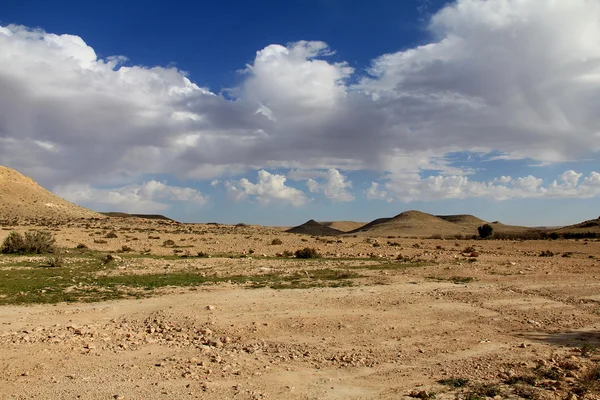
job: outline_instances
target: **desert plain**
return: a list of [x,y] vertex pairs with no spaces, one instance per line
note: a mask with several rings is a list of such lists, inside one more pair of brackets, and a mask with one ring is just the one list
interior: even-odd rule
[[[64,254],[63,267],[47,268],[47,256],[0,255],[0,397],[4,399],[180,399],[277,399],[518,398],[598,398],[596,381],[600,291],[600,242],[596,240],[469,240],[345,235],[332,237],[292,234],[271,228],[245,225],[191,224],[136,218],[96,218],[41,226],[23,225],[2,227],[0,241],[12,231],[45,230],[52,232]],[[317,249],[321,258],[299,259],[289,254],[306,247]]]

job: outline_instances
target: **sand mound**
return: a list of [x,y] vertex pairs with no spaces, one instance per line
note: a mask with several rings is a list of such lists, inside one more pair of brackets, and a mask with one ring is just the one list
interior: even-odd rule
[[99,214],[66,201],[53,194],[39,185],[33,180],[10,168],[0,166],[0,222],[8,224],[27,221],[34,223],[55,223],[84,218],[106,218]]
[[344,233],[344,232],[331,228],[320,223],[314,220],[310,220],[305,223],[301,225],[292,228],[286,231],[288,233],[305,234],[309,235],[322,236],[334,236],[339,235]]

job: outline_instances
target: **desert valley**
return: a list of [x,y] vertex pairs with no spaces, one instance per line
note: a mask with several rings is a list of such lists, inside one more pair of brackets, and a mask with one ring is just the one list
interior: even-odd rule
[[0,167],[0,242],[15,233],[46,232],[56,241],[50,254],[0,254],[0,360],[0,397],[4,399],[138,399],[142,398],[269,399],[395,399],[399,398],[442,399],[524,398],[529,399],[599,398],[599,355],[600,220],[546,230],[491,223],[496,237],[480,240],[477,228],[487,222],[470,215],[436,216],[412,210],[368,223],[310,221],[293,229],[246,225],[184,224],[159,216],[97,213],[66,202],[12,169]]

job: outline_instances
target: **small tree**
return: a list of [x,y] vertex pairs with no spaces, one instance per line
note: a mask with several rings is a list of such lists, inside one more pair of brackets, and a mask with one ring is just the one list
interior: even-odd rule
[[479,227],[478,228],[478,232],[480,237],[484,239],[490,237],[493,233],[493,227],[489,224],[485,224]]

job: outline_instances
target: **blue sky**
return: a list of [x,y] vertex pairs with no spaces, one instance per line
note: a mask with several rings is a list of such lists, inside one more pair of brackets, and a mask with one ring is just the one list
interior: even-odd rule
[[465,0],[361,1],[323,0],[319,1],[211,2],[5,1],[0,12],[0,164],[20,170],[64,198],[96,210],[159,213],[184,221],[293,225],[309,219],[366,221],[412,209],[438,214],[471,213],[488,220],[527,225],[560,225],[597,217],[600,192],[600,45],[600,0]]

